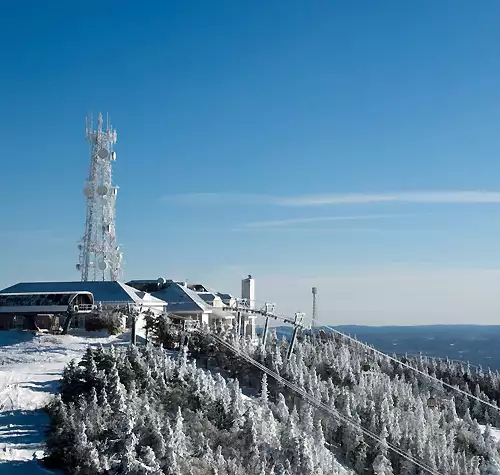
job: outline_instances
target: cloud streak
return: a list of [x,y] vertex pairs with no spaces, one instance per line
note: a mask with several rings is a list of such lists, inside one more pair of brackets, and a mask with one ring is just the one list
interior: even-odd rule
[[225,193],[198,193],[174,195],[163,197],[163,200],[195,205],[271,205],[287,207],[305,207],[364,204],[393,203],[438,204],[495,204],[500,203],[500,192],[494,191],[482,191],[427,191],[380,193],[348,193],[314,194],[291,196],[275,196],[255,194]]
[[288,226],[307,224],[331,222],[340,221],[338,222],[347,221],[375,220],[397,218],[411,216],[407,214],[381,214],[377,215],[362,215],[340,216],[325,216],[280,220],[251,222],[244,225],[245,228],[261,229],[266,228],[282,228]]
[[276,204],[283,206],[314,206],[331,205],[354,204],[366,204],[396,202],[404,203],[459,204],[473,204],[500,203],[500,192],[478,191],[425,191],[423,192],[405,192],[381,194],[352,193],[342,194],[304,195],[293,197],[276,198]]

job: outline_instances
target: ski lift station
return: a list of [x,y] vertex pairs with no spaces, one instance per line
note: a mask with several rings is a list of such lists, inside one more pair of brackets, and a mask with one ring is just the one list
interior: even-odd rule
[[[162,278],[151,280],[134,280],[124,283],[117,281],[34,282],[22,282],[0,291],[0,329],[24,328],[35,329],[54,329],[61,326],[61,318],[70,313],[74,316],[71,326],[85,329],[88,316],[100,311],[119,311],[128,316],[135,312],[139,316],[149,312],[158,315],[162,314],[177,320],[195,322],[199,325],[211,328],[230,328],[234,325],[237,313],[241,320],[242,333],[250,337],[255,337],[255,323],[256,315],[252,315],[250,297],[254,297],[255,282],[251,277],[242,281],[242,298],[238,299],[229,294],[212,291],[200,284],[189,285],[185,282],[179,282]],[[241,300],[249,302],[248,311],[243,314],[231,309]]]

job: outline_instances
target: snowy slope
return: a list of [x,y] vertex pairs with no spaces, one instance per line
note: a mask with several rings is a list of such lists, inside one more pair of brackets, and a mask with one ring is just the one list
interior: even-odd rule
[[32,461],[35,453],[40,457],[43,453],[44,428],[48,421],[47,417],[40,409],[49,401],[51,396],[57,389],[64,366],[73,358],[80,359],[87,346],[118,344],[125,344],[129,336],[126,334],[121,337],[93,334],[55,335],[43,334],[35,335],[29,332],[4,332],[0,333],[0,474],[27,474],[48,473]]

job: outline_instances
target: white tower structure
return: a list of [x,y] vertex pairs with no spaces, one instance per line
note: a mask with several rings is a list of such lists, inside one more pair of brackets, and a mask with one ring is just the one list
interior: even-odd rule
[[256,308],[255,295],[255,281],[250,274],[248,277],[242,280],[242,287],[241,298],[245,301],[244,305],[249,311],[238,312],[239,321],[237,324],[241,335],[245,337],[249,336],[252,340],[256,338],[255,322],[257,315],[252,311]]
[[241,296],[248,301],[248,305],[251,310],[255,309],[255,281],[250,274],[248,277],[242,280],[242,291]]
[[87,203],[85,231],[84,235],[78,246],[79,252],[79,262],[76,266],[77,270],[81,272],[81,281],[109,280],[114,281],[119,279],[121,274],[122,254],[116,242],[115,223],[115,206],[118,187],[112,184],[112,164],[116,159],[116,154],[113,150],[113,146],[116,142],[117,136],[116,130],[112,129],[108,121],[103,129],[103,114],[99,113],[96,131],[94,127],[92,117],[86,117],[86,139],[91,143],[91,161],[89,175],[84,190]]
[[317,287],[312,287],[312,329],[314,329],[315,323],[317,319]]

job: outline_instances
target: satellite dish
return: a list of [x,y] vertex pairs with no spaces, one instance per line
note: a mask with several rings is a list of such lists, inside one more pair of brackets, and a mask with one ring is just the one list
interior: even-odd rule
[[113,151],[111,154],[111,159],[112,161],[116,161],[116,152]]
[[98,266],[99,270],[103,271],[107,269],[107,262],[104,260],[99,260],[98,262]]
[[112,191],[112,193],[115,197],[117,194],[117,187],[114,187]]
[[84,190],[84,195],[88,197],[91,196],[92,191],[91,191],[90,187],[87,186]]
[[81,269],[81,265],[80,264],[76,264],[76,270],[80,271],[79,270]]
[[79,250],[82,250],[83,249],[83,245],[82,244],[78,244],[78,246],[77,246]]
[[98,151],[97,155],[98,153],[99,158],[104,159],[108,158],[109,154],[108,150],[106,148],[102,148]]
[[158,277],[157,283],[160,285],[164,285],[166,283],[166,279],[162,277],[160,277],[159,279]]
[[97,189],[97,193],[101,196],[103,196],[107,195],[108,191],[108,187],[105,185],[99,185]]

